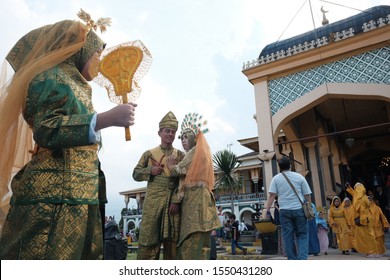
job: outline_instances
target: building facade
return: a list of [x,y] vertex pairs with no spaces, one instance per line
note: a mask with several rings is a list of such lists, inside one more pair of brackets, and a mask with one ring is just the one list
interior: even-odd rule
[[263,178],[266,189],[271,179],[278,172],[276,160],[283,155],[288,156],[293,160],[293,169],[305,176],[313,191],[313,199],[317,205],[326,205],[329,198],[343,191],[345,182],[355,183],[361,180],[369,190],[373,185],[374,178],[378,178],[383,185],[389,175],[390,135],[390,6],[377,6],[349,18],[323,26],[314,30],[286,40],[270,44],[263,49],[258,59],[244,64],[243,72],[254,86],[258,134],[259,156],[263,163]]

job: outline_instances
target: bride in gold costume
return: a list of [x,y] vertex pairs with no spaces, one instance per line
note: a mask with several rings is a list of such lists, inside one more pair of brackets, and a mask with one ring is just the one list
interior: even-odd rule
[[220,226],[220,222],[216,210],[216,204],[212,190],[214,189],[214,172],[211,152],[207,141],[204,136],[208,129],[202,129],[202,126],[207,123],[196,113],[189,113],[185,117],[181,126],[180,138],[186,154],[182,161],[175,165],[175,159],[169,158],[167,163],[172,175],[180,177],[179,187],[176,196],[178,201],[181,201],[180,224],[180,229],[178,245],[178,259],[187,260],[206,259],[210,259],[210,252],[211,232]]

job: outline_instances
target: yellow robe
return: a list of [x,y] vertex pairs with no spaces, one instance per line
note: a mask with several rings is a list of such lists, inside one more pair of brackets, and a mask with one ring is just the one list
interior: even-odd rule
[[370,207],[369,208],[368,216],[369,226],[373,228],[373,232],[375,237],[375,241],[376,249],[374,253],[377,254],[384,254],[386,250],[385,244],[384,231],[385,228],[389,228],[389,224],[387,220],[380,207],[375,204],[376,203],[371,203]]
[[348,242],[350,243],[352,248],[355,248],[355,238],[354,240],[355,224],[354,220],[355,216],[355,212],[354,209],[352,205],[351,205],[347,207],[344,207],[344,214],[346,221],[347,225],[349,228],[348,238],[349,240]]
[[368,225],[369,221],[368,217],[369,209],[369,201],[365,193],[365,188],[362,184],[358,183],[355,186],[353,193],[353,204],[355,212],[355,219],[360,218],[360,225],[355,225],[355,248],[358,252],[366,254],[375,254],[376,250],[374,229]]
[[340,205],[337,209],[333,204],[330,207],[328,215],[328,220],[334,234],[335,233],[336,234],[337,242],[339,249],[339,250],[344,251],[352,249],[352,245],[350,237],[349,238],[350,229],[348,226],[344,212],[344,207],[343,209]]

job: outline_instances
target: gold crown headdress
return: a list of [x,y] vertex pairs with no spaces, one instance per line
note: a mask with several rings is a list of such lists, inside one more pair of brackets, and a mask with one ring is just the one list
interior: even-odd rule
[[80,19],[84,21],[89,29],[93,29],[96,33],[97,28],[99,28],[101,32],[102,33],[106,31],[107,27],[107,26],[111,26],[111,18],[99,18],[96,22],[91,18],[90,14],[89,14],[82,9],[80,9],[80,10],[77,14],[77,15]]
[[200,133],[206,133],[210,130],[207,128],[203,128],[201,127],[207,125],[207,121],[206,120],[202,120],[203,116],[198,114],[199,113],[190,113],[186,114],[181,125],[182,134],[185,130],[189,130],[193,132],[195,136],[199,134]]

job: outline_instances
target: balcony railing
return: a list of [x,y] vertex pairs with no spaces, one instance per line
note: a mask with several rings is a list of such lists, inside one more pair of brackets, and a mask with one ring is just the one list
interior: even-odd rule
[[[241,194],[233,195],[233,202],[244,205],[249,205],[253,206],[253,208],[256,203],[264,204],[267,198],[266,193],[262,192],[260,193],[255,193]],[[131,219],[140,218],[142,217],[142,211],[141,209],[138,215],[137,211],[133,209],[129,209],[127,213],[124,213],[124,216]],[[217,206],[222,204],[231,203],[231,196],[229,195],[223,195],[216,199],[217,205]]]
[[[261,201],[265,201],[267,198],[265,193],[251,193],[247,194],[243,194],[233,195],[233,201],[238,202],[249,202],[254,201],[252,202]],[[231,196],[229,195],[222,195],[224,196],[220,196],[217,200],[217,202],[221,204],[224,203],[230,203],[231,201]]]

